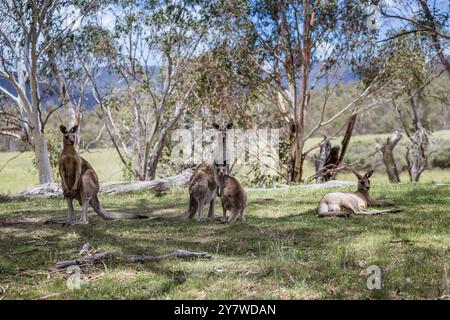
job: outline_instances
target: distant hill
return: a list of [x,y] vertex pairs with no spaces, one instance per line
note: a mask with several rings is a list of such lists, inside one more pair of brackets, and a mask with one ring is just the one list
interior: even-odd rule
[[[107,68],[103,68],[98,75],[96,79],[101,94],[105,94],[107,92],[112,88],[117,87],[124,87],[125,83],[114,70]],[[59,98],[54,96],[52,93],[53,90],[49,90],[48,88],[42,88],[41,86],[40,91],[41,101],[44,109],[49,105],[55,105],[59,103]],[[91,84],[86,89],[82,104],[84,109],[90,111],[95,107],[96,103]],[[9,83],[7,79],[0,77],[0,86],[5,87],[11,94],[17,95],[17,93],[13,86]],[[69,88],[71,96],[75,99],[80,99],[80,93],[73,87]],[[27,95],[30,99],[30,93],[29,86],[27,86]]]
[[[126,84],[120,75],[113,69],[105,67],[100,72],[96,80],[102,95],[104,94],[112,88],[116,87],[120,88],[126,86]],[[346,84],[352,81],[359,80],[359,76],[352,72],[350,67],[344,64],[339,71],[339,76],[333,79],[330,79],[331,84],[335,84],[340,81],[341,83]],[[96,106],[96,101],[92,92],[92,87],[89,85],[83,98],[83,109],[90,111]],[[44,108],[50,104],[54,105],[58,104],[58,98],[53,95],[50,90],[45,90],[45,88],[41,88],[41,100]],[[0,77],[0,85],[15,95],[17,94],[15,90],[9,82],[4,78]],[[315,78],[320,70],[320,65],[318,64],[312,68],[310,75],[310,81],[314,81]],[[316,85],[316,89],[321,89],[327,84],[327,77],[321,78]],[[70,88],[72,97],[78,99],[80,95],[74,88]],[[155,72],[157,67],[153,67],[152,74],[156,74]],[[27,89],[27,93],[29,96],[29,89]]]

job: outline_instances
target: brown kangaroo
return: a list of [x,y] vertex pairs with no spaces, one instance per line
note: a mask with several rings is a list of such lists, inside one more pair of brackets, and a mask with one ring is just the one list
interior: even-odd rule
[[381,205],[393,206],[396,204],[390,200],[376,200],[371,197],[369,193],[370,187],[370,178],[375,170],[370,170],[363,176],[354,171],[351,171],[358,177],[358,188],[356,192],[334,192],[325,194],[322,199],[321,199],[317,208],[317,213],[319,217],[336,216],[345,216],[349,217],[351,214],[372,215],[398,212],[403,211],[400,209],[376,210],[370,211],[366,210],[367,206],[383,206]]
[[[147,216],[133,214],[109,212],[102,208],[97,195],[99,190],[99,180],[94,170],[90,164],[78,154],[75,148],[76,136],[78,126],[76,125],[68,131],[65,126],[61,125],[60,129],[63,134],[63,149],[59,161],[59,169],[64,197],[66,198],[68,207],[68,223],[73,224],[88,224],[88,206],[90,205],[99,216],[106,220],[123,219],[138,219],[147,218]],[[73,199],[77,199],[82,208],[81,221],[76,221],[73,205]]]
[[[245,221],[244,214],[244,210],[247,205],[247,197],[246,193],[244,189],[238,181],[238,180],[231,176],[225,173],[227,172],[226,164],[219,164],[215,162],[214,165],[214,179],[219,188],[223,213],[222,222],[230,222],[238,220]],[[227,210],[231,211],[231,215],[227,220]]]
[[203,162],[202,164],[198,165],[189,183],[189,194],[190,196],[188,214],[187,218],[192,219],[197,211],[198,213],[198,220],[202,222],[206,220],[204,216],[204,206],[209,204],[208,217],[209,221],[215,221],[214,210],[217,186],[214,177],[212,165]]

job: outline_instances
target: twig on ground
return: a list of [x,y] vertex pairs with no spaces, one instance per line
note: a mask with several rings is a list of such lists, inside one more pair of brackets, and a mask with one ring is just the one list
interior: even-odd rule
[[66,293],[67,292],[62,292],[58,293],[52,293],[40,296],[34,299],[35,300],[44,300],[51,297],[62,295]]
[[96,253],[85,257],[72,260],[68,260],[60,261],[55,264],[55,269],[63,269],[73,265],[88,265],[92,264],[97,261],[102,261],[106,259],[121,258],[131,262],[154,261],[159,261],[164,259],[173,258],[210,258],[210,255],[207,253],[200,253],[192,252],[187,250],[183,250],[177,249],[173,253],[162,255],[157,256],[147,255],[126,255],[110,253],[106,252]]
[[29,249],[21,251],[12,252],[11,254],[14,255],[18,254],[22,254],[31,252],[36,251],[39,249],[37,248],[33,248]]

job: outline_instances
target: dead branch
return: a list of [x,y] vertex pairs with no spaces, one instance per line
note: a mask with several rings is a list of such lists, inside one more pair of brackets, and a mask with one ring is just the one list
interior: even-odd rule
[[96,138],[87,143],[85,147],[84,148],[85,151],[88,152],[89,152],[89,149],[91,145],[97,142],[101,139],[103,132],[103,131],[105,128],[105,123],[101,128]]
[[190,259],[194,258],[201,259],[210,258],[210,255],[207,253],[199,253],[180,249],[178,249],[173,252],[169,254],[160,255],[156,256],[150,255],[127,255],[111,253],[105,252],[97,253],[84,257],[76,259],[60,261],[55,264],[55,269],[61,270],[73,265],[77,265],[79,266],[86,265],[90,265],[98,261],[102,260],[118,258],[120,259],[124,259],[129,262],[157,261],[160,261],[165,259],[174,258]]

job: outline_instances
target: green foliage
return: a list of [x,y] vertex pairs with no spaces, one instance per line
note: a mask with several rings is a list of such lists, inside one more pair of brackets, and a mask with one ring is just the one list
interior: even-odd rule
[[429,163],[431,167],[436,168],[450,168],[450,141],[446,141],[446,143],[440,147],[436,149],[432,155],[431,155]]
[[282,176],[277,174],[267,174],[263,165],[257,162],[252,162],[245,165],[238,173],[238,178],[241,183],[246,186],[250,187],[267,188],[274,187],[282,183],[286,183],[286,179]]
[[133,165],[131,161],[129,161],[125,164],[121,163],[122,169],[122,176],[124,180],[129,181],[135,180],[134,179],[132,165]]

